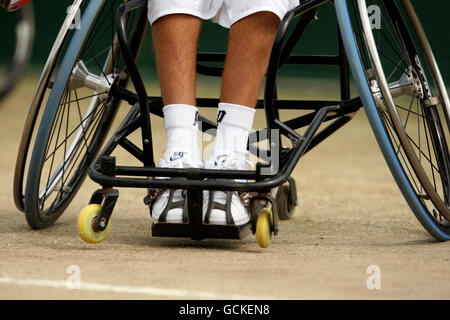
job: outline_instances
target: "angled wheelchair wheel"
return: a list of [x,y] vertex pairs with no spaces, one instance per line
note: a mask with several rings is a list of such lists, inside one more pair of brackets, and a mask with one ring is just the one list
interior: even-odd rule
[[[89,167],[101,147],[118,107],[120,101],[110,95],[110,89],[113,85],[125,87],[127,78],[115,31],[115,19],[117,7],[124,1],[117,0],[103,1],[85,1],[79,28],[75,29],[63,57],[56,67],[53,81],[47,81],[40,98],[46,101],[37,133],[30,131],[29,135],[36,134],[31,158],[30,158],[25,186],[24,209],[27,221],[32,228],[39,229],[52,225],[61,215],[79,189],[87,173]],[[128,23],[131,37],[137,36],[142,40],[147,21],[145,15],[141,12],[130,14]],[[26,168],[27,156],[22,158],[22,176]],[[136,57],[140,49],[136,48]],[[17,187],[22,188],[19,181]],[[145,22],[143,26],[138,24]]]
[[76,0],[72,6],[62,27],[55,41],[43,70],[41,76],[34,94],[33,100],[29,109],[19,146],[14,175],[13,192],[13,196],[16,207],[23,212],[24,210],[24,177],[28,167],[30,149],[34,144],[39,123],[42,117],[42,112],[44,108],[40,108],[48,101],[48,94],[51,90],[55,75],[59,69],[60,61],[75,30],[73,23],[83,6],[83,0]]
[[[450,240],[450,156],[449,152],[450,104],[444,82],[421,24],[409,0],[349,0],[353,5],[355,16],[354,30],[359,47],[360,54],[365,70],[366,79],[370,87],[382,127],[391,145],[392,154],[400,165],[408,185],[398,183],[403,193],[412,202],[420,203],[413,210],[415,215],[429,233],[441,241]],[[369,20],[369,12],[378,15],[379,21]]]
[[31,3],[23,8],[13,13],[7,13],[2,10],[0,14],[6,16],[1,18],[11,22],[10,29],[2,30],[2,37],[9,36],[9,40],[2,40],[2,50],[10,60],[6,62],[5,66],[0,68],[0,100],[6,97],[14,88],[24,73],[28,65],[29,60],[31,56],[34,40],[35,27],[34,16],[34,11]]

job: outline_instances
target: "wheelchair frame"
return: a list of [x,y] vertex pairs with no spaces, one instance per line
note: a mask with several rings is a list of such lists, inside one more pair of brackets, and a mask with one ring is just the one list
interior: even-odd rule
[[[360,98],[350,99],[350,71],[341,36],[338,35],[338,54],[322,56],[306,55],[293,55],[292,51],[309,24],[316,18],[317,8],[328,1],[313,0],[304,3],[288,13],[282,21],[274,45],[268,68],[264,100],[258,102],[257,109],[265,108],[267,122],[268,138],[272,142],[271,132],[275,129],[290,139],[293,147],[279,151],[280,170],[276,173],[269,175],[262,174],[262,170],[271,166],[271,163],[258,163],[254,171],[155,168],[150,120],[150,114],[162,116],[163,103],[161,97],[148,97],[130,48],[140,45],[140,39],[131,39],[129,44],[126,34],[126,16],[130,11],[141,9],[141,13],[137,28],[146,28],[146,0],[134,0],[121,5],[117,11],[118,37],[123,57],[137,94],[116,86],[111,87],[110,96],[125,100],[133,107],[113,137],[107,144],[89,170],[90,178],[104,187],[95,193],[90,203],[101,204],[103,196],[108,205],[104,205],[95,226],[99,230],[104,230],[110,217],[118,196],[113,187],[180,189],[186,189],[189,214],[189,224],[174,224],[158,223],[153,226],[153,236],[190,237],[197,240],[208,238],[241,238],[249,233],[247,227],[204,225],[202,221],[203,190],[254,192],[263,204],[257,207],[271,206],[275,210],[274,198],[270,196],[271,190],[287,182],[300,158],[351,120],[356,112],[363,106]],[[319,65],[338,66],[340,71],[341,101],[277,100],[276,75],[278,70],[283,64],[296,65]],[[209,76],[220,76],[223,69],[200,64],[208,62],[225,62],[225,53],[199,53],[197,72]],[[119,145],[143,163],[143,167],[117,166],[115,158],[109,157]],[[279,111],[284,109],[313,110],[309,114],[284,122],[280,120]],[[126,138],[138,129],[142,131],[143,148],[141,149]],[[216,99],[198,99],[198,107],[216,106],[220,102]],[[204,132],[217,127],[214,123],[200,116],[201,127]],[[301,17],[285,46],[284,44],[290,26],[296,17]],[[278,234],[277,214],[274,214],[273,233]],[[255,146],[250,146],[250,151],[258,156],[260,150]],[[255,213],[252,213],[252,230],[255,234]],[[319,131],[320,126],[324,123],[333,120],[331,124]],[[303,136],[294,130],[307,127]],[[260,131],[252,133],[254,139],[264,133]],[[237,182],[238,178],[255,182]],[[270,144],[269,155],[276,145]],[[158,177],[169,177],[173,179],[153,179]]]
[[[450,126],[450,103],[444,82],[426,36],[410,0],[381,1],[391,23],[396,23],[396,35],[406,42],[407,67],[398,81],[391,84],[385,75],[369,20],[366,0],[304,0],[299,6],[287,13],[281,23],[272,51],[267,73],[264,99],[258,102],[257,108],[266,110],[267,128],[250,134],[249,151],[263,161],[256,164],[256,170],[234,171],[155,168],[150,115],[163,116],[163,103],[161,97],[148,96],[135,61],[140,51],[148,24],[146,0],[126,1],[119,6],[116,17],[117,35],[112,34],[112,40],[120,42],[109,54],[120,51],[127,71],[119,67],[120,72],[107,76],[96,60],[97,66],[107,81],[83,68],[83,60],[78,61],[88,36],[107,1],[76,0],[77,8],[86,1],[87,9],[82,19],[89,26],[75,32],[53,83],[48,82],[68,32],[67,25],[72,21],[67,18],[48,60],[27,119],[16,166],[14,196],[19,210],[23,210],[30,226],[37,229],[46,228],[56,221],[75,195],[87,170],[91,179],[103,186],[91,198],[90,206],[86,207],[78,217],[78,230],[85,242],[96,243],[104,240],[108,232],[110,218],[119,194],[113,187],[152,188],[143,203],[150,204],[156,189],[187,189],[188,223],[177,224],[155,223],[152,229],[154,236],[190,237],[197,240],[208,238],[239,239],[253,231],[261,247],[266,247],[272,234],[278,234],[278,219],[289,219],[297,202],[295,182],[290,176],[300,158],[351,120],[357,111],[364,105],[368,119],[383,155],[398,186],[410,208],[425,229],[439,241],[450,240],[450,212],[447,205],[449,194],[449,162],[448,147],[445,136]],[[97,98],[91,99],[84,117],[73,132],[77,133],[70,143],[70,153],[67,157],[66,151],[53,176],[49,175],[44,190],[41,190],[41,175],[46,164],[48,142],[52,141],[62,98],[74,77],[84,79],[83,69],[91,76],[83,86],[107,96],[109,107],[98,125],[93,123],[94,137],[85,153],[81,150],[76,159],[72,158],[73,150],[77,150],[84,135],[84,122],[89,123]],[[338,66],[340,74],[341,99],[337,101],[280,100],[277,93],[277,71],[284,64],[295,65],[323,65]],[[414,141],[409,142],[408,133],[399,116],[393,97],[410,96],[420,102],[427,120],[428,130],[432,131],[431,141],[438,166],[443,195],[437,190],[433,175],[431,181],[414,149]],[[297,55],[291,53],[308,25],[315,19],[318,7],[329,2],[334,4],[338,25],[338,55]],[[251,223],[240,228],[232,225],[222,226],[203,224],[202,219],[203,190],[236,191],[245,193],[245,200],[251,214]],[[98,157],[94,159],[120,103],[123,99],[133,106],[120,126]],[[225,62],[225,54],[205,52],[198,54],[197,72],[209,76],[221,76],[223,69],[204,64]],[[44,93],[47,88],[51,90],[39,127],[29,165],[25,194],[22,187],[30,141]],[[143,165],[134,167],[118,165],[112,154],[120,146]],[[133,36],[128,39],[125,30],[127,18],[134,10],[139,10]],[[280,110],[302,110],[311,112],[287,121],[280,121]],[[67,186],[62,178],[66,166],[71,162],[75,166],[80,155],[84,155]],[[418,54],[423,54],[437,91],[425,90],[430,87]],[[215,135],[208,130],[217,128],[215,123],[203,117],[198,117],[203,131]],[[135,145],[127,136],[141,129],[142,148]],[[350,69],[360,97],[352,99],[350,95]],[[219,101],[215,99],[198,99],[198,107],[216,106]],[[54,191],[58,192],[50,207],[44,209],[45,200]],[[353,24],[348,5],[351,1],[355,5],[355,18],[360,21]],[[288,138],[292,146],[288,148],[281,148],[281,135]],[[132,80],[136,93],[123,88],[128,79]],[[56,151],[60,148],[56,142],[49,165],[51,174]],[[256,144],[268,140],[269,150],[261,150]],[[395,147],[399,138],[407,160]],[[444,113],[447,128],[443,127],[440,111]],[[396,127],[392,129],[385,121],[393,121]],[[295,130],[306,128],[301,135]],[[268,155],[274,162],[263,159]],[[71,135],[66,132],[65,143]],[[436,168],[431,160],[432,171]],[[291,27],[298,17],[298,23]]]

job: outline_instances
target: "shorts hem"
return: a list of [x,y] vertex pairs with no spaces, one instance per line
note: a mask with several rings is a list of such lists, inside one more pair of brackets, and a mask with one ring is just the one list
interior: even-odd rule
[[246,11],[243,13],[235,17],[230,21],[230,25],[228,25],[218,22],[221,26],[227,28],[231,28],[232,25],[241,20],[247,17],[256,13],[265,12],[270,12],[276,15],[280,20],[281,21],[284,17],[287,12],[288,11],[280,10],[276,10],[275,11],[273,7],[259,7],[261,8],[256,8]]
[[148,18],[151,25],[152,25],[159,19],[163,17],[168,15],[179,14],[184,14],[194,16],[204,20],[209,20],[213,18],[214,17],[209,17],[206,15],[202,15],[198,13],[200,12],[190,9],[185,8],[179,9],[181,8],[175,8],[177,9],[172,9],[159,12],[156,14],[148,13]]

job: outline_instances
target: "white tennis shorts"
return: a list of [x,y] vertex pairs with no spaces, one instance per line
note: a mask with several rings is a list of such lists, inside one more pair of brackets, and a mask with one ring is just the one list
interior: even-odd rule
[[148,6],[149,8],[149,19],[151,24],[161,17],[172,14],[187,14],[199,17],[204,20],[211,20],[226,28],[228,28],[236,22],[250,15],[258,12],[267,11],[272,12],[282,19],[287,12],[299,5],[299,0],[149,0]]

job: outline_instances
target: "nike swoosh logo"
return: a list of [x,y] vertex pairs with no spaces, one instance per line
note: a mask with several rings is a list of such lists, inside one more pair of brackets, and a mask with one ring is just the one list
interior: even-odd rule
[[181,152],[177,152],[175,153],[170,157],[170,161],[174,161],[184,158],[185,154],[186,153]]

